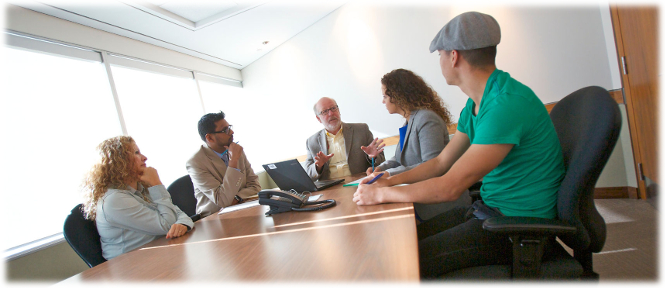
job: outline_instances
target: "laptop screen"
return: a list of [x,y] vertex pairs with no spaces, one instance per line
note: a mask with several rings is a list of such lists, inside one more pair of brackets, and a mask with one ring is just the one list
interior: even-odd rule
[[296,159],[295,159],[269,164],[262,165],[265,170],[281,190],[288,191],[292,189],[300,193],[307,191],[312,192],[317,191],[315,184],[307,174],[302,166]]

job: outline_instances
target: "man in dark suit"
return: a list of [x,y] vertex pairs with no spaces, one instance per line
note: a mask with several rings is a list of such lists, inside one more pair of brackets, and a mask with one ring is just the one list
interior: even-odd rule
[[373,158],[375,166],[381,163],[385,160],[382,141],[374,138],[367,125],[363,123],[343,123],[338,105],[334,99],[323,97],[314,106],[314,110],[317,120],[325,126],[322,130],[309,137],[306,143],[307,149],[306,171],[313,180],[337,178],[364,172],[372,165]]

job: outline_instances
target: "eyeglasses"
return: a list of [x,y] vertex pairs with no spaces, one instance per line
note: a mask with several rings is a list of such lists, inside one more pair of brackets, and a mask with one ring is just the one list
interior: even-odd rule
[[328,109],[322,111],[317,115],[323,115],[327,116],[328,114],[332,112],[333,113],[338,111],[338,106],[336,105]]
[[226,127],[220,131],[215,131],[208,133],[210,134],[223,133],[229,135],[230,135],[230,131],[232,130],[233,125],[230,125]]

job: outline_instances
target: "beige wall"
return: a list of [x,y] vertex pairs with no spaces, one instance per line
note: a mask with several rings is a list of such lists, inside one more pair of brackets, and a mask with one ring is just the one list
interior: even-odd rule
[[89,268],[86,263],[73,251],[66,241],[61,243],[19,258],[5,262],[5,278],[8,283],[31,282],[43,282],[46,284],[51,284],[68,278],[84,271]]
[[600,188],[605,187],[637,187],[637,183],[635,173],[630,136],[627,117],[624,104],[618,104],[622,115],[622,127],[619,139],[606,165],[597,182],[596,187]]

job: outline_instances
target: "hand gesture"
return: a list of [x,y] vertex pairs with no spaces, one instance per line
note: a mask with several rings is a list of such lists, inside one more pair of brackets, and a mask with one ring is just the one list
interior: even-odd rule
[[151,187],[153,186],[162,184],[156,169],[152,167],[145,167],[147,168],[143,169],[143,173],[140,178],[140,180],[146,183]]
[[328,154],[330,155],[326,155],[321,151],[319,151],[315,157],[315,165],[317,169],[317,171],[320,171],[325,164],[326,162],[327,164],[328,160],[334,156],[334,153]]
[[166,236],[167,239],[179,237],[183,235],[187,232],[188,229],[187,226],[180,224],[173,224],[168,232]]
[[[366,173],[368,176],[374,174],[372,173],[378,172],[382,171],[381,168],[377,167],[374,168],[374,171],[372,171],[372,167],[369,167],[366,171]],[[379,173],[375,173],[377,174]],[[374,176],[376,176],[375,174]]]
[[374,158],[376,157],[384,150],[385,144],[383,144],[383,139],[378,139],[378,137],[377,137],[367,146],[361,146],[361,148],[370,158]]
[[229,161],[228,166],[233,168],[237,168],[238,167],[237,163],[239,158],[243,151],[243,147],[237,143],[231,142],[229,146],[225,146],[223,147],[227,149],[227,153],[229,154]]

